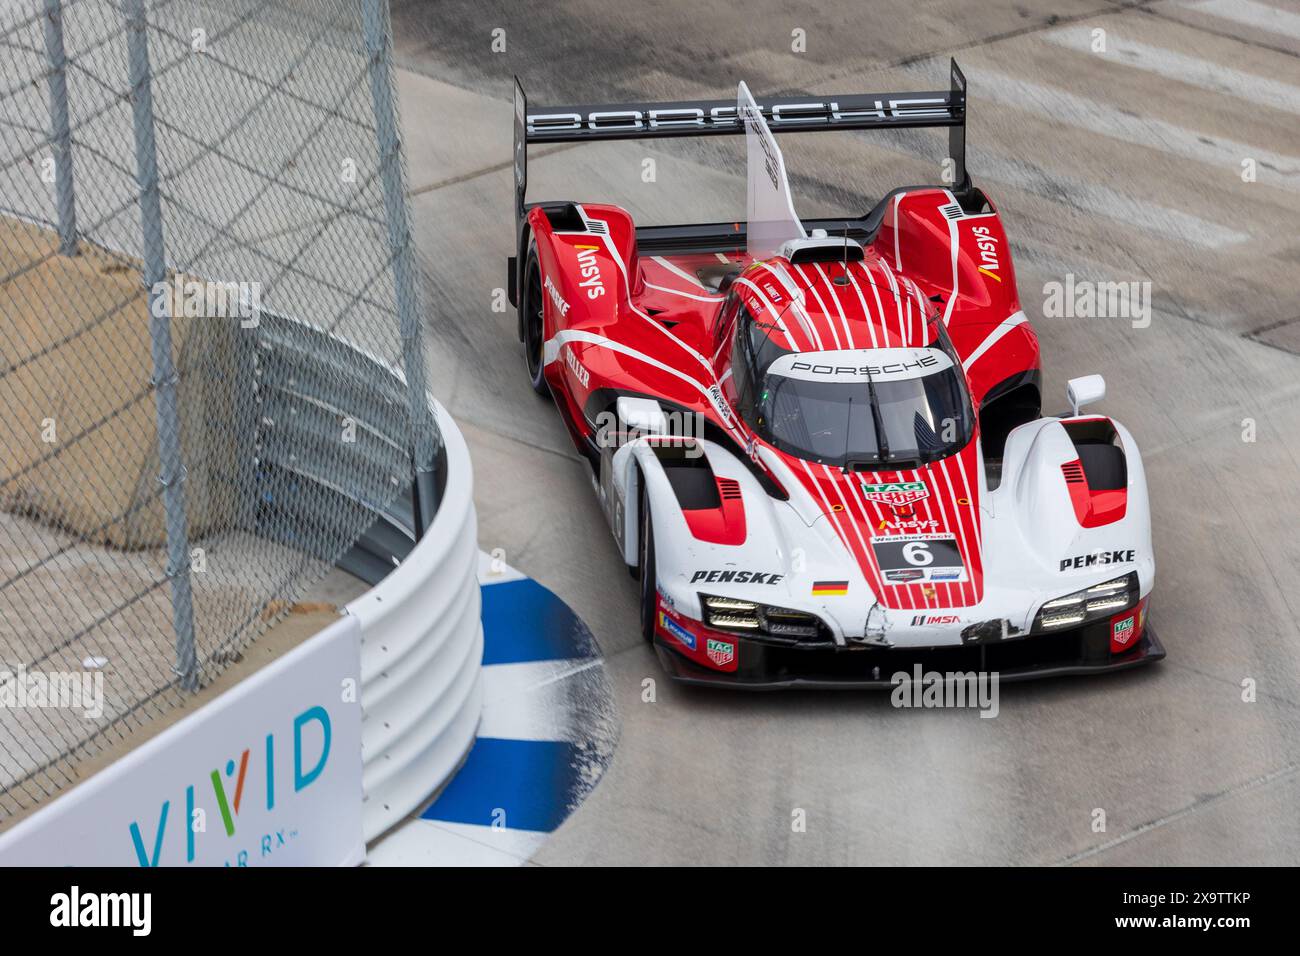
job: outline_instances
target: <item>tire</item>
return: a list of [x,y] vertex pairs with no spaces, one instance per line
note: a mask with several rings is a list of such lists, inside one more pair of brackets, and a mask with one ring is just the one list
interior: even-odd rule
[[524,333],[524,344],[525,365],[531,387],[539,396],[550,397],[550,389],[544,375],[544,354],[543,285],[535,242],[531,243],[525,265],[523,287],[519,305]]
[[649,503],[644,490],[644,479],[641,480],[639,495],[639,533],[638,537],[640,597],[640,620],[642,635],[646,643],[653,644],[657,601],[656,567],[653,531]]

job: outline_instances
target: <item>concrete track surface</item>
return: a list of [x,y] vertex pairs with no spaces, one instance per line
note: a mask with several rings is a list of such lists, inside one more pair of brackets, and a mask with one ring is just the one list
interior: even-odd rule
[[[1290,0],[1053,0],[894,0],[635,4],[393,0],[417,238],[430,275],[432,387],[463,426],[475,460],[481,543],[555,591],[589,623],[607,657],[624,733],[603,783],[534,858],[540,864],[1300,864],[1300,233],[1300,6]],[[741,78],[757,93],[907,90],[943,87],[952,54],[970,78],[969,169],[1004,214],[1024,304],[1043,341],[1047,411],[1062,409],[1066,378],[1099,370],[1110,384],[1102,409],[1126,423],[1142,444],[1153,502],[1158,572],[1152,616],[1170,656],[1161,666],[1100,678],[1003,686],[997,719],[979,719],[973,710],[895,710],[884,693],[737,695],[670,686],[637,634],[635,589],[619,562],[581,464],[552,407],[528,391],[512,313],[492,310],[511,250],[510,77],[517,72],[536,104],[728,96]],[[744,208],[735,143],[677,141],[536,149],[529,197],[619,201],[646,221],[687,220]],[[937,181],[941,140],[901,134],[797,136],[783,139],[801,213],[866,209],[891,186]],[[1075,278],[1150,281],[1153,320],[1043,318],[1044,283]],[[657,159],[657,182],[640,181],[645,157]],[[791,51],[793,31],[804,30],[806,53]],[[1093,52],[1094,29],[1105,30],[1106,52]],[[506,51],[492,51],[495,28],[505,30]],[[655,703],[642,700],[645,680],[656,680]],[[1243,181],[1243,160],[1254,160],[1254,182]],[[797,810],[805,812],[806,832],[791,828]]]

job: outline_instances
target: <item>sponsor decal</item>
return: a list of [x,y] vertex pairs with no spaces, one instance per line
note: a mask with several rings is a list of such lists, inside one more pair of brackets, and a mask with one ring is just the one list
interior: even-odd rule
[[813,581],[811,592],[813,596],[842,596],[847,594],[849,583],[848,581]]
[[559,312],[562,317],[566,316],[569,309],[570,305],[561,295],[548,274],[544,281],[544,286],[548,294],[554,308]]
[[850,379],[912,377],[946,367],[942,354],[917,351],[917,358],[872,365],[840,365],[827,362],[811,362],[798,359],[793,359],[777,368],[777,373],[791,377],[815,380],[819,378]]
[[[526,121],[528,135],[544,138],[549,133],[564,134],[578,132],[624,132],[631,134],[676,129],[729,129],[746,120],[734,104],[704,107],[684,106],[643,110],[634,108],[580,112],[575,111],[527,114]],[[757,104],[758,112],[774,126],[793,125],[808,129],[833,128],[866,120],[885,121],[914,117],[945,117],[949,115],[944,99],[932,97],[888,97],[851,96],[835,99],[793,103]]]
[[966,581],[966,571],[955,536],[942,534],[914,534],[891,536],[873,539],[871,543],[878,564],[884,574],[886,582],[895,583],[942,580],[953,581]]
[[940,523],[937,519],[920,519],[916,518],[906,519],[895,518],[895,519],[882,519],[877,526],[877,531],[887,534],[897,534],[907,532],[933,532],[938,530]]
[[702,581],[709,583],[741,583],[774,585],[783,580],[784,574],[739,570],[698,570],[693,573],[690,583]]
[[1120,620],[1112,623],[1112,643],[1123,648],[1135,636],[1135,615],[1131,614]]
[[661,610],[659,616],[661,628],[690,650],[694,651],[697,645],[695,635],[690,632]]
[[976,245],[980,252],[981,265],[977,268],[980,273],[1000,283],[1003,278],[998,274],[999,266],[997,240],[988,227],[981,225],[975,225],[972,231],[976,239]]
[[675,602],[671,596],[663,590],[662,586],[656,585],[656,592],[661,603],[670,609],[675,608]]
[[956,615],[917,615],[912,618],[912,626],[942,626],[953,625],[961,623],[961,618]]
[[884,573],[885,581],[892,583],[906,583],[921,580],[925,575],[924,571],[917,569],[908,569],[904,570],[891,570]]
[[761,111],[751,100],[751,104],[746,104],[739,110],[749,134],[757,137],[757,141],[764,154],[764,168],[774,190],[780,191],[781,187],[780,178],[781,161],[771,134],[764,124]]
[[896,509],[901,508],[928,497],[928,488],[922,480],[915,482],[898,482],[878,484],[864,483],[862,489],[864,498],[875,503],[886,504]]
[[1083,555],[1062,559],[1059,566],[1060,571],[1081,569],[1107,565],[1128,563],[1135,561],[1135,549],[1126,550],[1108,550],[1098,551]]
[[583,387],[588,387],[589,383],[589,372],[578,360],[571,344],[565,348],[565,354],[566,364],[574,376]]
[[732,413],[730,407],[725,400],[719,385],[716,384],[709,386],[708,393],[710,400],[724,423],[729,426],[732,420]]
[[579,285],[585,289],[588,297],[593,300],[605,294],[605,289],[600,272],[599,263],[595,254],[599,247],[592,245],[578,245],[574,247],[578,250],[577,256],[581,278]]
[[1137,607],[1117,614],[1110,619],[1111,632],[1110,649],[1111,654],[1119,654],[1131,650],[1144,630],[1147,607],[1147,601],[1143,600]]
[[[204,830],[195,830],[186,823],[194,819],[197,792],[203,792],[209,783],[220,817],[221,828],[227,839],[235,838],[242,810],[247,809],[256,820],[262,802],[267,813],[275,809],[278,789],[287,788],[291,779],[295,794],[314,783],[323,773],[331,755],[332,729],[330,715],[324,706],[316,705],[303,710],[292,721],[291,747],[270,732],[254,747],[245,748],[236,759],[232,757],[216,764],[204,782],[196,781],[185,788],[183,813],[178,824],[167,828],[171,798],[162,799],[155,827],[151,825],[152,815],[146,812],[144,826],[137,820],[131,822],[127,830],[140,867],[158,866],[166,836],[169,831],[185,844],[185,863],[194,863],[199,835],[206,841],[218,838]],[[266,781],[264,787],[248,788],[249,801],[244,800],[251,758],[259,766],[253,773]],[[261,833],[253,835],[254,845],[260,842],[262,858],[274,852],[268,835]],[[275,849],[300,836],[296,830],[276,832]],[[233,848],[232,855],[238,866],[247,866],[250,850]],[[304,740],[322,740],[319,746]],[[313,725],[318,729],[310,731],[304,729]]]
[[735,645],[730,642],[713,639],[708,639],[706,643],[706,651],[708,659],[718,666],[726,666],[735,660]]

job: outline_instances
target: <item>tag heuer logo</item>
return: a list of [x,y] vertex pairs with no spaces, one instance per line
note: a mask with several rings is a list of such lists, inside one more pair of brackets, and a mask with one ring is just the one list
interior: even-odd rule
[[732,662],[735,658],[735,645],[724,641],[709,639],[706,646],[707,655],[710,661],[719,666],[724,666]]
[[863,484],[862,489],[866,500],[891,506],[897,508],[928,497],[928,491],[924,482],[896,482],[880,484]]
[[1121,646],[1125,645],[1131,639],[1134,629],[1134,619],[1132,615],[1123,620],[1116,622],[1113,627],[1113,639],[1115,643]]

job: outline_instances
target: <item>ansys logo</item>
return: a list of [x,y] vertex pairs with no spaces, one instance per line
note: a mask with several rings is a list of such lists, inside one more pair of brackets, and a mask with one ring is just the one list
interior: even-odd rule
[[[203,788],[210,785],[226,836],[231,839],[236,833],[238,816],[246,798],[263,800],[267,812],[276,806],[276,739],[274,734],[267,734],[262,748],[264,763],[264,794],[245,793],[252,748],[247,748],[236,758],[228,759],[223,767],[213,768]],[[329,714],[322,706],[312,706],[294,718],[292,734],[292,771],[293,793],[300,792],[318,779],[325,767],[330,753],[331,727]],[[131,822],[129,832],[139,864],[144,867],[158,866],[168,829],[172,801],[165,799],[162,803],[150,850],[146,852],[146,844],[139,822]],[[181,825],[184,831],[187,863],[195,861],[196,835],[207,832],[206,810],[196,805],[196,784],[185,788],[185,821]],[[303,728],[313,722],[319,724],[322,737],[319,754],[310,768],[304,769]],[[268,855],[274,846],[282,845],[286,839],[284,832],[262,835],[262,856]],[[238,854],[241,865],[248,858],[245,851]]]

